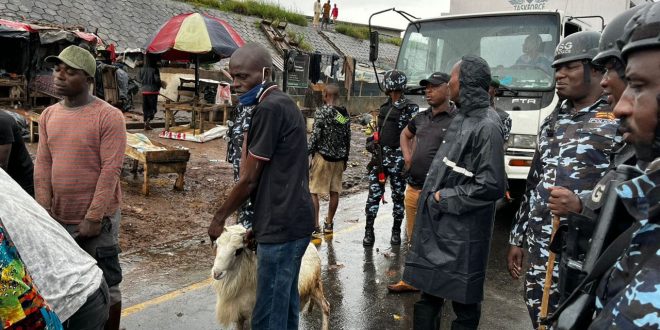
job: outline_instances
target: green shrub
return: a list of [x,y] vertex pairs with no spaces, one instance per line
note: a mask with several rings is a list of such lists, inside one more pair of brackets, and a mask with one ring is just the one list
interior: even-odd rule
[[358,26],[342,23],[340,23],[335,26],[335,31],[337,32],[354,38],[366,40],[369,39],[369,31],[367,27]]
[[227,12],[231,12],[242,15],[258,17],[265,19],[272,20],[278,19],[282,21],[286,21],[290,23],[303,26],[307,26],[308,22],[305,16],[299,13],[288,11],[277,5],[255,0],[247,0],[243,1],[233,0],[181,0],[181,1],[200,6],[212,8]]
[[395,45],[400,47],[402,42],[402,40],[401,38],[387,37],[382,37],[379,39],[383,42]]
[[[369,31],[368,27],[352,25],[350,24],[340,23],[335,26],[336,32],[358,39],[367,40],[369,39]],[[380,41],[383,42],[393,44],[399,46],[401,45],[401,38],[397,38],[385,36],[380,36]]]
[[305,36],[301,33],[297,33],[293,31],[287,31],[287,34],[290,40],[296,43],[297,43],[298,47],[299,48],[307,52],[310,52],[314,50],[312,46],[306,41]]

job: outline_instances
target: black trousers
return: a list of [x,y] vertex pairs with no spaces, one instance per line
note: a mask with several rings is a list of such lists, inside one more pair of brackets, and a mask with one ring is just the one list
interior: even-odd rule
[[[440,313],[445,302],[444,298],[437,297],[423,292],[419,301],[414,304],[413,327],[414,330],[435,330],[439,329],[440,323]],[[457,317],[452,323],[451,330],[458,330],[477,329],[480,320],[481,310],[481,303],[469,304],[463,304],[452,301],[453,310]]]
[[152,120],[153,120],[155,115],[157,111],[157,106],[158,94],[143,94],[143,118],[145,122]]

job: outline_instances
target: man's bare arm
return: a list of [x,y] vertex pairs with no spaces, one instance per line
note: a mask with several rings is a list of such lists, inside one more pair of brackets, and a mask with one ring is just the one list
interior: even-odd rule
[[413,148],[413,143],[415,135],[406,127],[402,131],[400,137],[400,144],[404,160],[405,165],[403,166],[407,169],[409,169],[412,156]]

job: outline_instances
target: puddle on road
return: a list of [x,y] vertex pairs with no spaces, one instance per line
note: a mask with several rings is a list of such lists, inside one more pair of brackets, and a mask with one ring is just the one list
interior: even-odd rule
[[121,285],[124,306],[131,306],[207,279],[210,273],[214,257],[214,251],[209,243],[208,238],[197,237],[150,248],[126,255],[120,255],[120,262],[123,270],[124,280]]

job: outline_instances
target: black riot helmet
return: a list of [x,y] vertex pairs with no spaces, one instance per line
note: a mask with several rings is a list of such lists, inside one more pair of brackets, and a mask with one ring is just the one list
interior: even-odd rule
[[660,3],[654,3],[645,6],[635,14],[625,26],[623,36],[620,43],[623,46],[621,51],[624,61],[631,52],[643,49],[654,48],[660,47]]
[[593,31],[580,31],[572,34],[566,37],[560,42],[556,48],[552,67],[554,68],[561,64],[574,61],[583,60],[590,62],[595,57],[598,52],[600,33]]
[[[598,54],[594,57],[592,61],[597,64],[603,66],[612,59],[619,61],[620,67],[625,69],[625,63],[621,56],[621,50],[620,46],[617,42],[624,33],[624,28],[626,24],[638,11],[647,5],[641,5],[629,9],[618,15],[606,26],[602,32],[599,43]],[[624,72],[618,72],[622,78]]]
[[591,31],[580,31],[572,34],[564,38],[556,47],[554,59],[552,66],[555,70],[559,66],[566,63],[576,61],[581,61],[583,65],[584,81],[587,84],[591,84],[591,80],[590,69],[592,68],[597,70],[603,72],[604,68],[592,62],[593,58],[598,54],[599,39],[601,34],[599,32]]
[[406,88],[407,79],[406,75],[402,71],[394,70],[389,70],[384,75],[384,82],[383,82],[386,92],[395,91],[402,91]]

